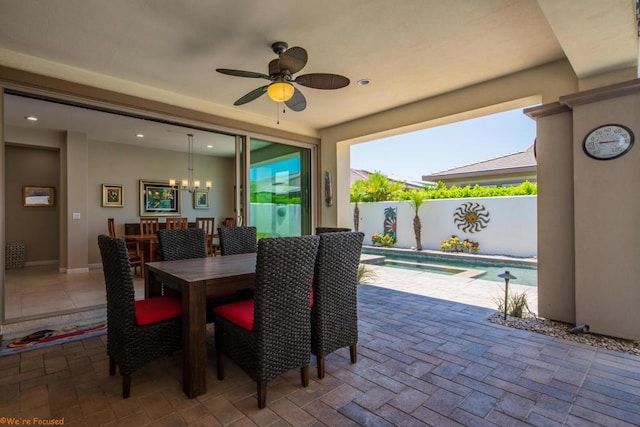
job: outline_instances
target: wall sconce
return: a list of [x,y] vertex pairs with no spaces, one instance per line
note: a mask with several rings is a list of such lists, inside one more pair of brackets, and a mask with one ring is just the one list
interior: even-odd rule
[[332,177],[330,171],[325,171],[324,178],[324,188],[325,202],[327,207],[332,207],[333,203]]

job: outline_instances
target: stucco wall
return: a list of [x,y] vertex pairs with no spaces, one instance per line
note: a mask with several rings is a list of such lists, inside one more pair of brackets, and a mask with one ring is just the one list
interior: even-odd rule
[[[509,255],[519,257],[534,257],[537,252],[537,221],[536,196],[507,197],[428,200],[420,207],[419,214],[422,225],[422,241],[423,249],[439,250],[441,242],[455,234],[461,239],[467,238],[480,243],[480,253],[487,254]],[[383,233],[384,209],[388,207],[397,207],[397,247],[411,248],[416,246],[413,224],[414,209],[406,202],[359,203],[360,221],[359,231],[365,232],[365,244],[371,244],[371,236],[375,233]],[[454,222],[454,215],[457,209],[467,203],[477,203],[485,208],[485,213],[489,212],[489,220],[484,228],[476,232],[462,231]],[[355,204],[351,204],[352,218]],[[353,228],[353,220],[349,226]],[[472,209],[478,210],[474,205]]]

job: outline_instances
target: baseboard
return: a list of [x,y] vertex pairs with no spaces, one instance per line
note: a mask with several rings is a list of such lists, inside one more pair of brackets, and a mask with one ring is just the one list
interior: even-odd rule
[[89,272],[89,268],[87,267],[83,268],[80,268],[68,269],[67,268],[65,272],[68,274],[81,273],[87,273]]
[[33,261],[25,262],[24,265],[25,267],[38,266],[51,265],[55,265],[59,263],[59,261],[57,260],[44,260],[42,261]]

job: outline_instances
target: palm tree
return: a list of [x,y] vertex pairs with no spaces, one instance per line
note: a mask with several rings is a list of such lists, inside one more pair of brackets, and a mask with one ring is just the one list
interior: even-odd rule
[[415,215],[413,219],[413,225],[416,242],[416,247],[418,251],[422,251],[421,236],[421,227],[422,229],[421,221],[419,216],[419,212],[420,206],[424,203],[427,198],[427,193],[422,190],[410,190],[405,193],[405,196],[411,206],[413,207]]
[[363,201],[366,193],[366,188],[365,184],[363,180],[357,180],[352,184],[350,191],[350,202],[355,203],[353,216],[354,228],[355,231],[359,231],[359,208],[358,204]]
[[385,175],[379,172],[370,173],[364,183],[366,191],[363,201],[374,202],[394,200],[398,193],[404,190],[405,185],[404,183],[391,180]]

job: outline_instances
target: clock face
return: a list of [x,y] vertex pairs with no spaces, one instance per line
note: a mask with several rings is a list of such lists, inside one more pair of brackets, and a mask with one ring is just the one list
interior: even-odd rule
[[597,128],[591,131],[585,138],[583,142],[583,148],[586,154],[594,159],[603,160],[607,160],[616,158],[626,153],[632,148],[634,141],[634,136],[632,131],[628,128],[621,125],[609,124]]

